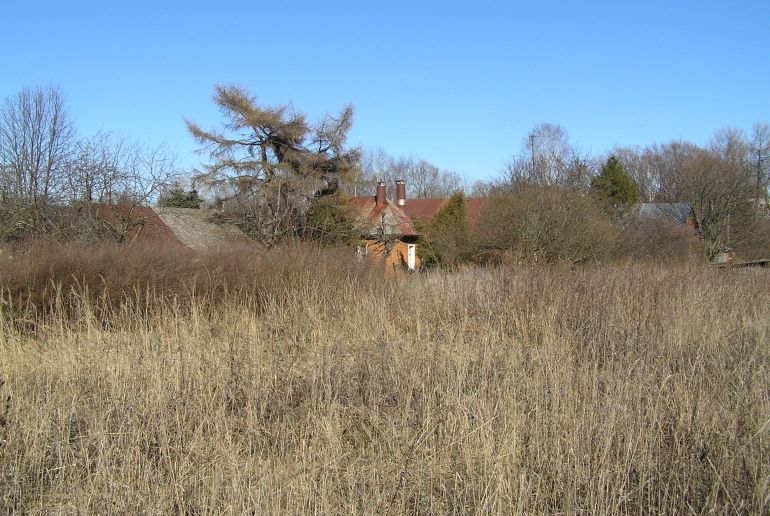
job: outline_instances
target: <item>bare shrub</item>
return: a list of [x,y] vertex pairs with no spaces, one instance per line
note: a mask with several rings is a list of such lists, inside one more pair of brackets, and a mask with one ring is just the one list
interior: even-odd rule
[[614,235],[614,228],[589,197],[567,187],[518,184],[514,186],[498,187],[489,195],[482,211],[475,234],[482,256],[507,256],[516,261],[532,261],[578,263],[604,256],[610,250]]
[[628,258],[639,260],[651,260],[657,262],[684,262],[690,260],[701,260],[704,254],[703,245],[693,228],[681,225],[665,218],[646,220],[641,220],[637,217],[632,217],[625,221],[613,249],[613,257],[621,259]]
[[736,242],[740,242],[733,248],[741,259],[747,260],[770,258],[770,217],[766,214],[755,214],[747,223],[734,226],[732,230]]
[[172,300],[184,309],[194,300],[198,304],[218,303],[220,297],[226,294],[242,296],[260,306],[266,298],[284,293],[291,286],[318,275],[345,278],[355,276],[363,281],[369,272],[365,263],[348,264],[350,251],[346,249],[319,249],[313,245],[297,243],[275,251],[267,251],[257,246],[232,246],[204,253],[196,253],[184,247],[140,245],[128,247],[116,245],[84,246],[77,245],[63,246],[44,241],[38,241],[17,249],[0,261],[0,291],[7,310],[35,318],[61,310],[67,313],[76,313],[83,303],[100,316],[99,320],[108,321],[120,306],[128,305],[150,311]]

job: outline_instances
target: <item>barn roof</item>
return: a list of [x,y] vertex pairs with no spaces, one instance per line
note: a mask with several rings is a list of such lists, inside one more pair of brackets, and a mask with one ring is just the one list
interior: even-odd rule
[[157,208],[145,206],[122,204],[93,204],[92,208],[96,219],[114,227],[120,227],[126,224],[135,225],[126,235],[126,240],[146,244],[185,246],[197,251],[216,249],[224,245],[248,242],[248,238],[234,226],[216,223],[212,219],[217,210],[206,209],[174,208],[165,207]]
[[133,226],[126,234],[127,240],[148,244],[160,244],[181,245],[182,243],[171,230],[151,207],[118,203],[114,204],[98,203],[89,206],[94,218],[112,227],[119,227],[127,225]]
[[161,207],[156,209],[159,217],[180,241],[185,245],[197,251],[216,249],[224,245],[248,242],[248,237],[236,227],[229,225],[216,223],[212,220],[217,211],[212,209],[180,208]]

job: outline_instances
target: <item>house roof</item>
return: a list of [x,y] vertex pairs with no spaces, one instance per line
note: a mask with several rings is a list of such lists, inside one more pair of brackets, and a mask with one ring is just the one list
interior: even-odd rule
[[126,234],[126,238],[130,241],[136,241],[145,244],[159,244],[182,245],[182,243],[151,207],[135,205],[117,204],[92,204],[91,208],[95,219],[102,222],[109,227],[115,227],[119,228],[125,225],[133,226]]
[[686,225],[692,211],[692,203],[642,203],[639,208],[639,216],[644,219],[656,219],[667,218],[680,225]]
[[366,230],[375,229],[377,225],[384,224],[384,230],[390,234],[398,233],[403,236],[417,236],[418,234],[414,227],[410,216],[393,202],[387,200],[383,206],[377,206],[376,201],[374,196],[358,196],[350,199],[350,202],[360,219],[370,226]]
[[441,208],[447,204],[449,198],[436,198],[434,199],[407,199],[403,209],[412,219],[426,221],[430,220]]
[[173,235],[185,245],[196,251],[219,248],[223,245],[248,242],[248,238],[242,231],[230,225],[220,224],[212,221],[213,216],[218,212],[212,209],[180,208],[161,207],[156,209],[158,216],[173,233]]
[[248,238],[238,229],[229,225],[219,224],[211,220],[216,211],[209,209],[171,208],[167,207],[155,208],[146,206],[115,204],[93,204],[95,218],[111,226],[136,225],[126,233],[127,240],[144,244],[185,246],[196,251],[202,251],[220,248],[225,245],[248,242]]
[[[415,221],[429,222],[448,202],[450,198],[434,198],[432,199],[407,199],[403,210]],[[481,211],[486,198],[466,198],[467,215],[469,222],[472,226],[478,222]]]

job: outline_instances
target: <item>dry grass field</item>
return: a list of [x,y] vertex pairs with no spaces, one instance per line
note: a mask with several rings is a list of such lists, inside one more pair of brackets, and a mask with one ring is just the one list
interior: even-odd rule
[[338,254],[290,250],[271,256],[225,251],[211,256],[144,251],[49,249],[0,260],[3,295],[0,336],[0,512],[133,514],[150,513],[386,514],[769,513],[770,494],[770,273],[707,269],[703,266],[622,264],[581,267],[499,268],[482,273],[440,272],[386,279]]

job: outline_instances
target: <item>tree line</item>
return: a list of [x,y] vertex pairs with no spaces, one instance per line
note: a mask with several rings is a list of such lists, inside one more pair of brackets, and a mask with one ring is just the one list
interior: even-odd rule
[[[617,147],[602,155],[589,155],[571,143],[567,131],[555,124],[538,124],[522,141],[520,151],[507,161],[499,177],[466,188],[460,175],[417,157],[393,157],[380,148],[366,151],[348,146],[347,137],[353,122],[353,106],[344,106],[339,113],[312,121],[291,105],[263,106],[242,87],[216,86],[213,100],[225,117],[219,128],[206,129],[187,119],[187,128],[209,159],[199,170],[180,171],[168,149],[143,145],[105,131],[81,137],[58,88],[28,89],[5,99],[0,114],[0,240],[11,241],[36,236],[92,241],[107,238],[121,243],[143,219],[130,216],[134,208],[155,203],[165,206],[196,207],[204,203],[218,207],[223,218],[269,248],[292,238],[307,238],[330,244],[353,243],[360,235],[347,198],[372,193],[377,180],[405,179],[411,198],[449,197],[458,192],[488,198],[479,220],[470,225],[456,198],[449,212],[423,228],[423,254],[427,262],[449,264],[485,256],[512,256],[522,259],[582,261],[612,248],[670,233],[641,224],[634,216],[638,202],[690,203],[695,227],[708,257],[731,248],[750,254],[767,252],[767,221],[770,138],[770,126],[758,122],[749,133],[734,129],[718,130],[705,147],[680,140],[643,147]],[[98,210],[120,210],[121,217],[97,216]]]
[[[474,191],[487,199],[474,231],[468,232],[468,224],[455,216],[432,223],[424,230],[425,240],[433,240],[433,246],[423,247],[430,262],[450,264],[479,258],[524,261],[563,261],[574,263],[608,256],[665,259],[702,255],[711,259],[733,251],[745,258],[770,257],[770,219],[768,210],[770,131],[767,124],[756,123],[750,135],[736,129],[718,130],[705,147],[680,141],[640,148],[616,148],[601,156],[590,156],[571,145],[565,129],[551,124],[540,124],[523,140],[520,152],[507,162],[499,178],[476,186]],[[641,202],[654,203],[653,218],[639,208]]]
[[565,201],[572,197],[593,197],[593,201],[629,240],[642,238],[638,234],[628,235],[629,231],[639,228],[639,221],[634,219],[632,209],[640,202],[692,205],[691,215],[707,256],[712,257],[725,250],[736,250],[746,254],[768,254],[768,196],[770,192],[770,126],[766,123],[756,123],[749,134],[737,129],[720,129],[703,148],[690,142],[676,141],[644,147],[617,147],[600,156],[590,156],[570,144],[566,131],[558,126],[542,124],[533,129],[522,143],[521,151],[506,164],[502,177],[486,186],[485,194],[497,195],[529,188],[550,189]]

